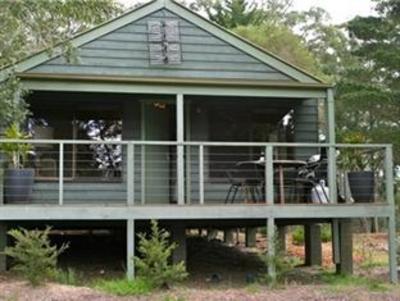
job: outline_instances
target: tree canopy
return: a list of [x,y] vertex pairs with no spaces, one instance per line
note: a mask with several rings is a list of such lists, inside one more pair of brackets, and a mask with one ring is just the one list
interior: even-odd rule
[[[0,1],[0,68],[17,61],[40,50],[46,49],[50,49],[58,43],[67,41],[67,39],[78,33],[88,29],[98,24],[115,16],[121,12],[122,8],[118,2],[114,0],[81,0],[77,1],[59,0],[19,0],[9,1]],[[68,51],[68,44],[65,44],[65,50]]]
[[[59,0],[8,0],[0,2],[0,69],[13,64],[20,60],[41,50],[51,51],[58,43],[68,59],[73,57],[73,49],[67,41],[74,35],[90,28],[115,16],[122,11],[122,7],[114,0],[81,0],[77,1]],[[24,94],[17,79],[11,69],[9,78],[4,82],[0,83],[0,129],[14,123],[19,124],[24,120],[29,113],[28,107],[20,96]]]

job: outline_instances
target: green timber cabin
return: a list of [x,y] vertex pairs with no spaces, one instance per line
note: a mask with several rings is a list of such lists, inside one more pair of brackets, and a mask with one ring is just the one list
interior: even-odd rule
[[[246,227],[250,237],[254,228],[268,225],[267,232],[270,241],[275,235],[275,224],[281,234],[286,225],[304,225],[306,232],[306,264],[321,264],[320,223],[332,223],[334,262],[340,272],[352,272],[351,220],[361,218],[384,218],[388,223],[390,280],[397,282],[392,150],[390,145],[351,145],[335,144],[334,88],[317,78],[216,25],[171,0],[155,0],[73,38],[70,43],[76,48],[77,60],[69,63],[58,51],[37,53],[13,66],[24,87],[30,91],[27,99],[35,120],[32,143],[36,154],[32,160],[35,176],[32,193],[26,202],[9,202],[2,186],[0,197],[0,249],[6,245],[6,231],[12,225],[53,223],[59,225],[89,223],[93,225],[117,221],[126,231],[126,255],[131,259],[135,249],[135,227],[156,218],[170,229],[179,246],[174,255],[174,260],[186,260],[185,229],[207,227],[224,230],[227,236],[234,227]],[[372,149],[383,154],[381,170],[375,172],[382,189],[375,193],[373,201],[358,203],[350,196],[340,161],[340,149]],[[326,155],[325,169],[328,204],[310,201],[310,192],[298,187],[298,170],[313,154]],[[242,162],[252,163],[260,162],[254,172],[255,181],[248,180],[244,171],[237,180],[230,173]],[[127,260],[128,277],[134,277],[133,260]],[[0,269],[6,269],[6,259],[0,255]],[[272,242],[267,249],[271,256],[275,251]],[[272,266],[267,270],[273,278],[275,272]],[[327,140],[320,143],[321,132]],[[4,79],[7,70],[3,70],[0,80]]]

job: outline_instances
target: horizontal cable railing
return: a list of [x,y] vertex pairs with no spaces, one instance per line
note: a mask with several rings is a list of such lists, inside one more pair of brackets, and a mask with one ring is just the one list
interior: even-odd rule
[[238,142],[111,141],[87,140],[10,140],[0,139],[0,203],[11,204],[124,204],[131,205],[172,204],[228,204],[317,204],[326,205],[340,203],[392,203],[393,177],[392,151],[390,145],[382,144],[279,143]]

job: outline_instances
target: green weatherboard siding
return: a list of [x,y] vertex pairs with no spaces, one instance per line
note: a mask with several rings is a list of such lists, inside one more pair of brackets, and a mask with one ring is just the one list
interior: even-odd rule
[[[63,57],[59,56],[29,70],[28,72],[36,72],[53,73],[128,76],[168,77],[197,78],[240,79],[293,81],[287,75],[249,55],[195,25],[183,19],[164,8],[157,11],[143,18],[124,26],[81,46],[77,50],[77,63],[68,63]],[[149,58],[147,27],[147,22],[153,20],[172,20],[179,20],[182,55],[182,63],[175,65],[150,65]]]

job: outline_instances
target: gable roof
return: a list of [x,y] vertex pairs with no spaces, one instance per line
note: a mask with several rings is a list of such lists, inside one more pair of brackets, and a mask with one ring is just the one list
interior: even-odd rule
[[[77,48],[114,31],[122,27],[164,8],[172,12],[176,15],[194,24],[200,28],[245,53],[253,57],[271,67],[277,70],[286,76],[300,83],[314,84],[323,83],[321,80],[301,69],[289,63],[275,55],[257,46],[237,35],[191,11],[184,6],[172,0],[155,0],[145,4],[122,15],[76,36],[70,41],[72,45]],[[48,51],[42,51],[23,60],[13,66],[14,70],[19,73],[23,73],[44,63],[60,55],[60,49],[56,47],[50,55]],[[4,79],[5,73],[0,75],[0,81]]]

